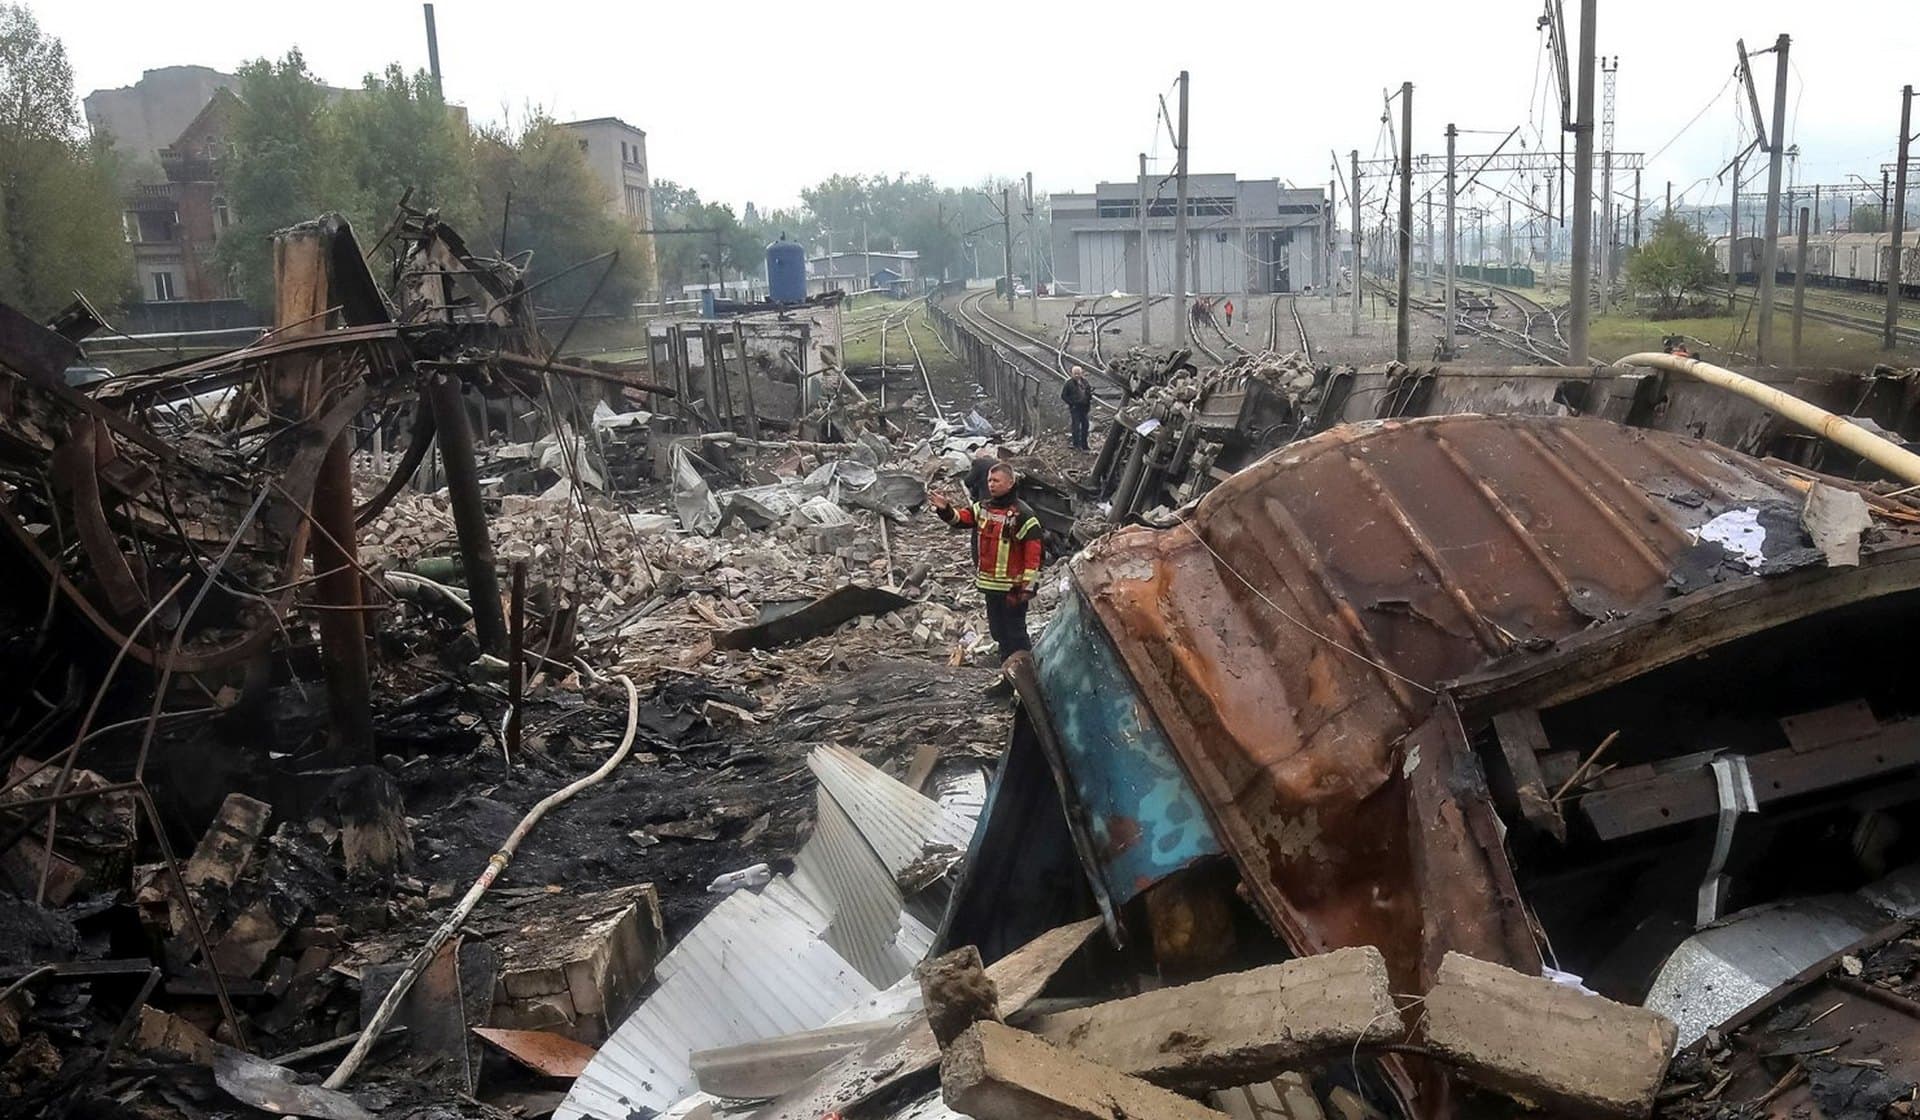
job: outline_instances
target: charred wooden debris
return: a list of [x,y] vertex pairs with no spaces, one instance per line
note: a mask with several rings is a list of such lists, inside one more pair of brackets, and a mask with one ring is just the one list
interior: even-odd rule
[[[1910,1115],[1920,1074],[1920,724],[1901,654],[1920,611],[1920,504],[1858,460],[1700,386],[1647,372],[1334,367],[1269,353],[1202,370],[1185,354],[1124,356],[1126,401],[1079,492],[1044,441],[1002,439],[983,415],[936,423],[912,385],[842,369],[832,303],[654,325],[643,361],[560,359],[516,264],[475,254],[433,214],[405,210],[370,254],[335,217],[276,237],[276,328],[250,347],[73,387],[64,376],[98,322],[83,302],[44,326],[0,307],[0,512],[8,531],[0,836],[0,1102],[29,1115],[877,1118]],[[1060,560],[1039,592],[1036,649],[1007,663],[1015,704],[991,702],[964,540],[909,514],[983,456],[1012,459]],[[1910,374],[1882,370],[1797,386],[1895,434],[1914,429]]]

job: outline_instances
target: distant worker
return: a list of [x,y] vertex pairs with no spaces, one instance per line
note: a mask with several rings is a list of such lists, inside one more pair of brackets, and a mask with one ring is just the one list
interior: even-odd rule
[[1226,325],[1230,330],[1234,313],[1234,306],[1230,298],[1224,302],[1224,310]]
[[[1013,469],[1004,462],[995,462],[987,477],[988,498],[957,507],[951,497],[937,492],[928,495],[936,515],[951,526],[973,528],[975,581],[985,599],[988,624],[1002,662],[1016,653],[1032,648],[1026,629],[1027,611],[1036,589],[1043,558],[1042,530],[1036,516],[1014,494],[1016,479]],[[990,691],[1005,694],[1011,687],[1004,677]]]
[[1060,397],[1065,403],[1069,412],[1071,428],[1070,432],[1071,446],[1078,450],[1090,450],[1089,442],[1090,428],[1089,417],[1093,391],[1082,367],[1075,365],[1070,369],[1070,377],[1063,386]]

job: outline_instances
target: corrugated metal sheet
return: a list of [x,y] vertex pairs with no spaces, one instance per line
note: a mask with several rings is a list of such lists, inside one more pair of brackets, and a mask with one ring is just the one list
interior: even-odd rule
[[897,876],[922,856],[929,844],[945,844],[963,852],[971,838],[972,827],[942,813],[938,804],[904,785],[844,748],[826,745],[809,755],[808,764],[826,793],[839,802],[891,874]]
[[655,972],[659,987],[610,1037],[556,1113],[556,1120],[626,1120],[636,1106],[662,1110],[697,1090],[689,1059],[693,1051],[752,1042],[816,1028],[846,1016],[910,1001],[914,996],[897,985],[925,955],[934,934],[903,910],[889,855],[903,868],[918,858],[929,841],[965,848],[982,798],[971,781],[956,778],[948,805],[936,804],[844,749],[825,746],[808,758],[818,776],[816,831],[798,855],[793,877],[777,876],[759,892],[739,891],[723,900],[663,959]]
[[[1370,943],[1385,952],[1400,990],[1422,990],[1448,948],[1535,972],[1539,960],[1489,806],[1442,685],[1469,673],[1497,669],[1503,681],[1534,664],[1553,664],[1559,681],[1571,672],[1552,657],[1557,643],[1621,632],[1635,639],[1612,650],[1614,669],[1635,674],[1686,653],[1681,645],[1650,647],[1675,594],[1667,584],[1694,547],[1691,532],[1726,510],[1761,500],[1798,504],[1802,486],[1771,465],[1698,440],[1581,418],[1453,415],[1419,420],[1350,424],[1281,449],[1216,488],[1170,530],[1122,529],[1090,547],[1073,569],[1077,588],[1088,599],[1261,908],[1299,953]],[[1880,560],[1905,555],[1892,545],[1868,548],[1858,585]],[[1856,580],[1840,568],[1802,579]]]
[[892,877],[836,800],[823,792],[817,799],[817,821],[814,833],[796,859],[797,871],[804,870],[805,882],[825,893],[819,897],[833,915],[823,934],[825,941],[879,988],[890,985],[908,972],[919,957],[901,959],[895,944],[904,900]]
[[752,1041],[816,1027],[877,989],[818,937],[827,917],[781,877],[758,892],[739,891],[722,900],[659,964],[657,990],[612,1034],[556,1113],[557,1120],[626,1120],[638,1105],[661,1111],[698,1088],[688,1062],[691,1051]]

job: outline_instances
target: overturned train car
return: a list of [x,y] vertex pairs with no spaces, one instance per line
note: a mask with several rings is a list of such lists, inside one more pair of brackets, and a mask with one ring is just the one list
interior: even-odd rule
[[[1277,380],[1223,369],[1133,391],[1110,424],[1100,457],[1089,474],[1088,489],[1107,511],[1082,543],[1106,527],[1196,499],[1271,450],[1347,423],[1464,413],[1534,416],[1586,416],[1707,439],[1732,449],[1850,478],[1861,465],[1849,453],[1740,398],[1705,384],[1653,370],[1540,366],[1494,367],[1390,363],[1384,367],[1320,366],[1306,379]],[[1920,391],[1909,372],[1887,368],[1865,371],[1767,369],[1749,375],[1772,387],[1910,440],[1920,437]]]
[[[1904,868],[1920,857],[1920,706],[1903,682],[1905,637],[1920,620],[1920,515],[1848,483],[1688,436],[1563,415],[1451,416],[1348,424],[1286,446],[1224,481],[1165,528],[1126,527],[1088,548],[1066,573],[1064,603],[1020,676],[1023,710],[941,935],[995,956],[1064,920],[1099,913],[1141,972],[1176,978],[1356,944],[1381,947],[1399,993],[1424,993],[1449,949],[1538,973],[1550,964],[1614,998],[1649,1003],[1697,1031],[1733,1012],[1730,988],[1661,982],[1689,962],[1722,961],[1705,942],[1767,904],[1822,897],[1745,977],[1762,991],[1856,937],[1871,913],[1900,911]],[[1374,1088],[1408,1115],[1449,1115],[1458,1106],[1443,1075],[1416,1059],[1386,1057]],[[1836,531],[1820,510],[1849,509]]]

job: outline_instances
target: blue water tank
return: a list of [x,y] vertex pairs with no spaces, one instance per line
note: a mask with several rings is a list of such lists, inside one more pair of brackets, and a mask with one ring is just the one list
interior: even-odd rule
[[768,245],[766,251],[766,263],[769,297],[774,303],[799,304],[807,299],[806,254],[802,246],[787,239],[784,232],[779,240]]

